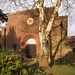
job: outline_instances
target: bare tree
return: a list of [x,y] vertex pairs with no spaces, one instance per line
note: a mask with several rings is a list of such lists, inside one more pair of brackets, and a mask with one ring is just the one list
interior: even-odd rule
[[[44,31],[44,24],[43,23],[44,23],[44,7],[43,8],[44,0],[40,0],[40,2],[39,2],[39,11],[40,11],[40,15],[39,15],[39,37],[40,37],[40,45],[41,45],[41,48],[40,49],[41,49],[41,56],[45,57],[43,59],[45,59],[45,58],[48,59],[47,55],[48,56],[48,52],[47,51],[48,51],[48,47],[46,47],[46,43],[48,40],[49,36],[48,36],[52,26],[53,22],[56,16],[57,16],[58,10],[61,4],[61,0],[57,0],[56,6],[53,13],[52,16],[49,21],[46,30]],[[48,63],[48,60],[44,61],[41,62],[42,65],[44,66],[48,66],[49,63]],[[45,62],[47,65],[42,64],[42,62]],[[43,55],[44,55],[44,56]]]

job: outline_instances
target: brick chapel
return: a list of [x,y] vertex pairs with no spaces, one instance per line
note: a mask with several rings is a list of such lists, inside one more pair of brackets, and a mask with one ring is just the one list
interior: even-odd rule
[[[40,47],[39,32],[39,9],[32,9],[34,10],[29,10],[21,11],[14,13],[8,14],[8,21],[4,27],[2,27],[2,48],[6,48],[7,51],[10,50],[14,49],[14,51],[20,54],[22,53],[24,58],[37,58],[40,52]],[[67,40],[67,30],[68,20],[68,16],[56,16],[58,17],[54,19],[56,20],[54,20],[53,25],[51,29],[49,37],[49,41],[48,45],[50,48],[50,58],[53,57],[54,57],[54,59],[57,61],[54,61],[54,62],[58,61],[56,59],[60,59],[61,56],[62,58],[65,57],[64,59],[67,61],[68,61],[70,60],[66,57],[64,56],[67,55],[70,51],[71,53],[71,49],[70,46],[66,44]],[[45,18],[44,25],[44,29],[46,29],[47,25],[52,13],[53,13],[54,9],[54,7],[50,7],[52,8],[44,8]],[[65,62],[64,60],[63,64]],[[62,26],[61,24],[62,21]]]

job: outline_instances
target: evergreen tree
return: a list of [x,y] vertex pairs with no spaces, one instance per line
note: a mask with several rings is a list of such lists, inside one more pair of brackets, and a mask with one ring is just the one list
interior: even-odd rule
[[0,8],[0,21],[5,22],[6,20],[6,23],[8,19],[7,14],[4,14]]

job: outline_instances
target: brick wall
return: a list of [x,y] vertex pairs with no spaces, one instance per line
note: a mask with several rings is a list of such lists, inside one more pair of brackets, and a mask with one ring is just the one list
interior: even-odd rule
[[[36,46],[36,55],[37,57],[39,52],[40,54],[40,49],[39,34],[39,10],[37,9],[32,10],[22,11],[14,13],[8,15],[8,23],[5,25],[7,26],[2,28],[2,32],[3,42],[4,40],[4,28],[7,28],[6,33],[6,46],[7,50],[11,50],[13,48],[13,44],[16,44],[17,46],[17,51],[15,52],[21,53],[19,54],[23,53],[23,57],[26,57],[26,44],[27,40],[31,38],[35,39],[37,43]],[[71,49],[69,45],[66,45],[67,33],[68,18],[67,16],[63,16],[59,17],[57,15],[57,17],[53,23],[52,29],[51,29],[49,37],[49,42],[48,46],[50,47],[50,54],[49,52],[50,57],[49,61],[52,62],[56,63],[57,61],[60,62],[60,58],[62,58],[66,55],[71,51]],[[45,8],[45,20],[44,24],[45,30],[47,25],[48,24],[49,18],[50,18],[52,13],[54,9],[54,7],[50,8]],[[33,20],[33,22],[30,26],[27,22],[27,21],[30,18],[34,19]],[[61,33],[61,28],[60,23],[61,25],[61,20],[63,24],[62,31],[62,36]],[[4,41],[2,45],[3,45],[4,48]],[[68,59],[67,56],[66,59]],[[64,62],[63,59],[62,62]],[[62,37],[62,42],[61,40]]]

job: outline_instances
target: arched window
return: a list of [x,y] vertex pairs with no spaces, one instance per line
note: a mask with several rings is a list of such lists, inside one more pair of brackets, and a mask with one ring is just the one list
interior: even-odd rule
[[26,44],[36,44],[36,40],[32,38],[28,39]]
[[6,49],[6,28],[4,28],[4,46]]

